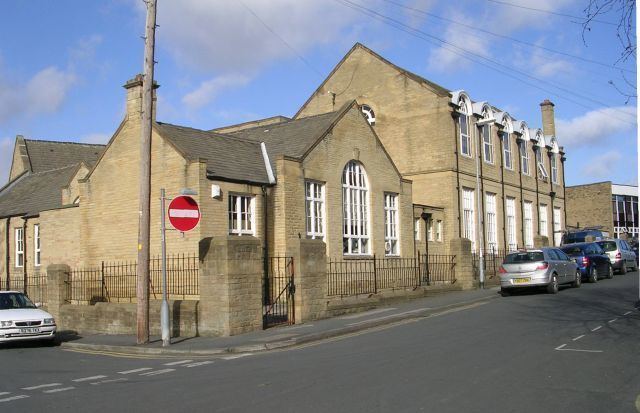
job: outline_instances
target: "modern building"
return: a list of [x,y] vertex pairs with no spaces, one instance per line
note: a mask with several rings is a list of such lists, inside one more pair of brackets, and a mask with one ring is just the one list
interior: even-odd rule
[[614,237],[619,238],[638,238],[640,223],[640,218],[638,214],[638,186],[615,184],[609,181],[596,183],[572,186],[566,187],[567,215],[567,226],[571,228],[600,227]]

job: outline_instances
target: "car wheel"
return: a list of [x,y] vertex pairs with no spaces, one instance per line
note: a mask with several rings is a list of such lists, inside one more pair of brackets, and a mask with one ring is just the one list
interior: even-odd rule
[[588,279],[590,283],[596,283],[598,280],[598,275],[597,270],[595,267],[591,267],[591,270]]
[[572,282],[572,287],[576,288],[580,288],[581,284],[581,278],[582,280],[581,274],[578,270],[575,275],[575,279],[573,283]]
[[626,262],[625,264],[624,260],[621,268],[619,272],[619,273],[623,275],[627,273],[627,271]]
[[547,292],[550,294],[554,294],[558,293],[559,289],[558,280],[557,281],[557,276],[554,274],[552,277],[551,281],[547,287]]
[[612,279],[614,275],[613,269],[611,265],[609,263],[607,277],[608,279]]
[[507,297],[511,295],[511,292],[508,290],[503,288],[502,287],[500,292],[502,297]]

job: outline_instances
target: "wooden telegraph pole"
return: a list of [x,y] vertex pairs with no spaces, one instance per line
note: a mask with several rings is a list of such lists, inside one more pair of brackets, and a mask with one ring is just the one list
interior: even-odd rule
[[153,99],[154,55],[156,19],[156,0],[146,0],[147,12],[146,21],[142,107],[141,134],[140,161],[139,214],[138,245],[137,274],[137,344],[145,344],[149,342],[149,278],[150,242],[151,154],[152,110]]

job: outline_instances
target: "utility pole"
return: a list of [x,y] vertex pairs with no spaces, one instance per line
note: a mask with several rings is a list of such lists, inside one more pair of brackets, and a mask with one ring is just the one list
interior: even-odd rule
[[150,250],[150,214],[151,188],[151,147],[153,90],[154,56],[156,20],[156,0],[146,0],[147,12],[146,21],[142,107],[140,161],[139,206],[138,251],[137,266],[137,344],[145,344],[149,342],[149,272]]

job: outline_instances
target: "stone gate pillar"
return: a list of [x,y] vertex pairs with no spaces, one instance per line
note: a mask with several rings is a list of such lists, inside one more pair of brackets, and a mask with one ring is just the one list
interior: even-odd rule
[[70,277],[70,266],[63,264],[52,264],[47,267],[47,310],[55,318],[59,331],[61,328],[61,307],[66,304],[68,299],[68,284]]
[[327,263],[326,250],[326,244],[320,240],[302,239],[297,238],[288,240],[287,247],[287,256],[293,257],[294,269],[294,282],[296,287],[294,299],[295,305],[295,323],[301,323],[326,317],[327,307],[327,280],[326,267]]
[[455,261],[456,265],[455,266],[456,282],[460,284],[463,289],[474,289],[474,275],[471,248],[471,241],[465,238],[455,238],[450,240],[450,254],[456,256]]
[[219,239],[203,239],[200,244],[200,307],[198,324],[200,336],[229,336],[262,329],[262,274],[263,268],[261,243],[257,238],[246,236],[230,236]]

